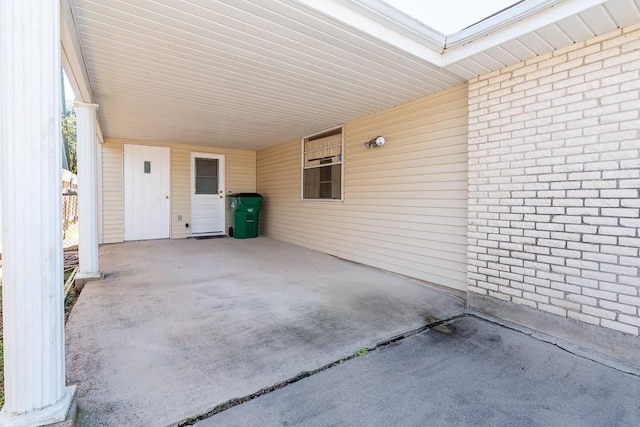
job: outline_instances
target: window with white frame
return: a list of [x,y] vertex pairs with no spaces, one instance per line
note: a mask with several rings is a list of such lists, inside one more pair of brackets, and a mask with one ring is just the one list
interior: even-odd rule
[[303,169],[302,178],[302,199],[307,200],[342,200],[343,152],[343,134],[342,127],[340,127],[307,137],[302,139],[302,165]]

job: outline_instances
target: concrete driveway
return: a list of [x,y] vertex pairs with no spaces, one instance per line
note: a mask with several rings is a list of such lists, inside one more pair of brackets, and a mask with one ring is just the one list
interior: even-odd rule
[[196,427],[265,426],[315,427],[338,426],[400,426],[404,427],[443,426],[627,426],[640,426],[640,378],[577,356],[548,343],[539,341],[529,336],[474,317],[463,317],[369,353],[196,423]]
[[78,386],[78,426],[152,426],[173,425],[208,412],[217,406],[287,381],[306,371],[313,371],[351,355],[363,347],[372,347],[391,338],[442,319],[450,318],[464,312],[464,300],[450,294],[392,274],[291,245],[262,237],[249,240],[221,239],[136,242],[103,246],[100,251],[101,270],[108,275],[105,280],[87,284],[71,314],[67,326],[67,382]]

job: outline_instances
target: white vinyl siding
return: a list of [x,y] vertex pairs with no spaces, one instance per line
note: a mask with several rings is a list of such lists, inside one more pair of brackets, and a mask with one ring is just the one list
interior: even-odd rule
[[[184,225],[190,222],[191,201],[190,190],[190,152],[201,152],[225,155],[226,167],[226,192],[256,192],[256,152],[250,151],[181,144],[169,144],[113,139],[107,139],[102,146],[102,158],[103,174],[102,181],[103,201],[103,243],[110,243],[122,242],[124,237],[123,204],[123,142],[129,142],[144,145],[167,146],[171,148],[171,239],[184,238],[190,235],[192,231]],[[227,205],[226,220],[226,229],[231,225],[231,216]]]
[[107,140],[101,145],[102,149],[102,226],[103,233],[102,238],[103,243],[111,243],[122,242],[124,238],[124,204],[123,181],[123,146],[121,141],[111,141]]
[[[467,86],[463,85],[344,125],[344,203],[310,203],[300,200],[301,173],[300,162],[300,139],[259,151],[257,159],[258,192],[265,196],[261,216],[262,232],[271,237],[458,290],[466,290],[467,200]],[[366,149],[363,143],[378,135],[384,136],[388,140],[383,148]]]
[[[190,229],[184,225],[190,221],[191,200],[190,173],[190,150],[177,146],[173,146],[171,152],[171,158],[172,162],[171,167],[171,184],[172,200],[171,209],[172,213],[171,222],[171,238],[185,238],[191,234]],[[182,214],[182,220],[177,219]]]

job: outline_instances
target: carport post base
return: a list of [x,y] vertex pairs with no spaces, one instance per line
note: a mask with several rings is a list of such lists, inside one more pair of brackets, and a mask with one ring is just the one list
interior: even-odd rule
[[4,427],[38,427],[42,426],[59,427],[72,427],[75,425],[77,409],[76,386],[70,386],[65,388],[65,393],[63,399],[55,404],[42,409],[24,414],[6,414],[4,413],[0,415],[0,425]]
[[77,273],[74,280],[74,285],[77,291],[81,291],[88,282],[93,281],[100,280],[104,279],[104,274],[100,273]]
[[72,386],[74,389],[73,397],[68,410],[66,418],[62,421],[51,424],[47,427],[73,427],[76,425],[77,407],[77,394],[75,391],[75,386]]

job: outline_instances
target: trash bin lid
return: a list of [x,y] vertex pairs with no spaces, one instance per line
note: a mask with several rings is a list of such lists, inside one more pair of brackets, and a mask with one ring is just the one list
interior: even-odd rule
[[262,196],[260,194],[256,193],[236,193],[232,194],[229,194],[230,197],[247,197],[262,198]]

